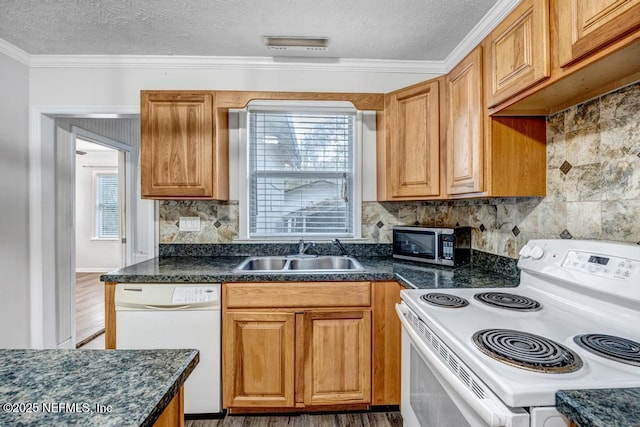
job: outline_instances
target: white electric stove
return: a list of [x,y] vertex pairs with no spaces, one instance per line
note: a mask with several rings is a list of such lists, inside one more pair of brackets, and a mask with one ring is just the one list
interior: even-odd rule
[[513,288],[499,288],[403,290],[397,310],[403,325],[402,412],[406,426],[541,426],[548,427],[565,426],[569,424],[555,409],[555,393],[559,390],[640,386],[640,246],[614,242],[567,240],[532,240],[521,250],[518,265],[521,270],[520,286]]

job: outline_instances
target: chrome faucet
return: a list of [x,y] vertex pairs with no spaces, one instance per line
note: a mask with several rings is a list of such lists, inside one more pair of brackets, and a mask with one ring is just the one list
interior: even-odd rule
[[305,243],[303,239],[300,239],[298,245],[298,255],[303,256],[310,246],[311,247],[315,247],[315,242],[312,241],[306,244]]

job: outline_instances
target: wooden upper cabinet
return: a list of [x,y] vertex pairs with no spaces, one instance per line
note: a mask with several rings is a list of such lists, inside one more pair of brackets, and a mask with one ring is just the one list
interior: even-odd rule
[[631,31],[640,28],[640,0],[563,0],[554,2],[554,12],[557,20],[558,42],[558,54],[559,66],[565,66],[591,53]]
[[518,93],[528,88],[550,76],[549,27],[549,5],[548,0],[523,0],[506,19],[501,22],[488,37],[488,56],[487,60],[490,76],[490,87],[488,93],[488,106],[492,107]]
[[482,72],[482,48],[478,47],[449,73],[446,79],[448,97],[446,174],[447,178],[447,194],[456,194],[480,192],[484,190],[483,176],[484,172],[484,148],[483,123],[485,115],[483,111]]
[[304,350],[304,405],[328,405],[369,403],[371,399],[371,310],[335,311],[316,312],[310,311],[304,313]]
[[183,198],[206,199],[226,199],[228,190],[227,179],[228,172],[226,150],[215,141],[214,92],[180,92],[172,91],[160,92],[142,91],[141,96],[141,170],[142,197],[157,199],[179,199]]
[[381,200],[431,198],[440,196],[440,111],[439,80],[431,80],[387,95],[385,99],[385,124],[387,131],[385,145],[386,167],[380,171],[386,180],[387,194]]
[[295,313],[259,312],[227,312],[224,317],[224,342],[223,349],[224,407],[294,407],[294,395]]

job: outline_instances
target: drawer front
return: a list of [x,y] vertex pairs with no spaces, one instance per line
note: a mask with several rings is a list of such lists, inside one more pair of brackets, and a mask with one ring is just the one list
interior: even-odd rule
[[280,308],[331,307],[344,307],[371,306],[370,282],[301,282],[279,283],[224,283],[225,292],[223,296],[223,305],[228,308]]

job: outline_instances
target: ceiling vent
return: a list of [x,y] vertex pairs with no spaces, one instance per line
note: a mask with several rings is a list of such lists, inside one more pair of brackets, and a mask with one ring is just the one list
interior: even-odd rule
[[265,46],[268,50],[283,51],[296,51],[301,52],[326,51],[328,48],[328,38],[320,37],[298,37],[276,36],[264,36],[264,42]]

